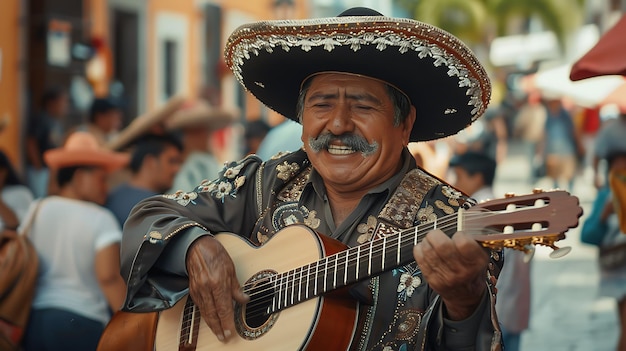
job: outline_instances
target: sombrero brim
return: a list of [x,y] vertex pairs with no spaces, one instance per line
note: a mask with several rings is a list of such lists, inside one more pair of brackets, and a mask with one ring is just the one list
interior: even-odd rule
[[145,134],[153,127],[159,123],[162,123],[174,114],[185,102],[185,98],[181,96],[175,96],[168,100],[164,105],[153,111],[148,112],[136,118],[113,139],[105,145],[105,148],[109,150],[121,150],[128,147],[135,141]]
[[490,99],[491,88],[487,73],[472,52],[457,38],[438,28],[415,20],[391,18],[382,16],[348,16],[320,19],[257,22],[240,27],[230,36],[225,49],[226,62],[240,83],[265,105],[288,118],[297,121],[296,105],[301,85],[304,79],[318,72],[343,72],[362,75],[385,81],[405,93],[417,110],[417,119],[411,134],[411,141],[422,141],[436,139],[454,134],[467,126],[483,113]]
[[54,169],[77,166],[89,166],[102,167],[108,172],[112,172],[122,168],[128,164],[130,159],[130,155],[121,153],[113,152],[105,150],[69,150],[62,148],[48,150],[44,155],[44,159],[47,165]]
[[191,107],[187,109],[183,108],[178,110],[171,118],[166,121],[165,125],[168,130],[176,130],[188,127],[201,126],[207,127],[208,129],[215,130],[222,129],[232,124],[236,121],[237,116],[236,112],[220,108],[212,107],[206,105],[202,106],[198,106],[197,108]]

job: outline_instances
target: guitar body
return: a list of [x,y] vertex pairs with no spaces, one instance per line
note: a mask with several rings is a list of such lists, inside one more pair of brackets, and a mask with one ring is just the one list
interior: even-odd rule
[[141,351],[152,351],[154,348],[154,343],[158,316],[158,312],[142,313],[134,313],[121,311],[117,311],[110,320],[101,337],[96,351],[122,351],[126,350]]
[[577,226],[582,212],[578,199],[564,191],[538,192],[529,195],[507,197],[478,204],[469,209],[407,229],[387,233],[381,237],[358,246],[348,248],[336,240],[319,235],[303,225],[288,226],[275,235],[260,248],[236,235],[224,233],[214,236],[225,248],[233,260],[240,285],[252,299],[245,305],[235,304],[235,316],[236,331],[227,343],[220,342],[202,319],[193,301],[187,296],[171,308],[156,314],[116,314],[105,330],[97,351],[114,350],[152,350],[152,340],[157,351],[190,351],[194,350],[227,351],[252,350],[256,351],[331,350],[349,350],[357,325],[358,303],[346,294],[347,287],[357,282],[413,261],[412,249],[431,229],[438,228],[451,235],[461,228],[483,246],[492,249],[510,248],[530,253],[537,244],[555,249],[550,256],[559,257],[568,252],[567,248],[558,248],[554,243],[564,238],[566,231]]
[[[244,306],[236,310],[235,317],[238,330],[228,343],[221,343],[202,319],[188,295],[171,308],[160,313],[157,327],[155,345],[157,351],[198,350],[221,350],[225,351],[258,350],[319,350],[323,348],[335,350],[348,350],[356,327],[358,303],[337,291],[320,297],[309,299],[250,323],[246,323]],[[256,247],[238,236],[226,233],[215,236],[226,249],[235,263],[237,276],[242,287],[269,272],[286,272],[345,249],[342,243],[318,235],[306,227],[297,225],[288,227],[280,232],[261,247]]]

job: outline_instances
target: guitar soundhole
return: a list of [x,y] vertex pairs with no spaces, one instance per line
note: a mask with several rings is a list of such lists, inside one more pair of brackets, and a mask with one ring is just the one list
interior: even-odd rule
[[249,279],[244,286],[244,290],[250,297],[250,301],[245,305],[236,304],[235,309],[235,322],[238,333],[244,338],[250,340],[257,339],[266,333],[275,323],[280,313],[269,313],[272,308],[272,304],[275,290],[270,280],[271,277],[277,274],[277,272],[271,271],[261,271]]

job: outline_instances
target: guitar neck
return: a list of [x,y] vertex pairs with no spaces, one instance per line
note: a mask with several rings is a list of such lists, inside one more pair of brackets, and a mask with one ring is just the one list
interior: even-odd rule
[[456,216],[449,217],[442,227],[437,227],[437,221],[423,224],[385,236],[326,257],[320,260],[271,277],[270,282],[274,290],[274,297],[269,314],[331,291],[380,274],[384,272],[413,261],[413,247],[431,230],[437,228],[453,233],[456,228]]

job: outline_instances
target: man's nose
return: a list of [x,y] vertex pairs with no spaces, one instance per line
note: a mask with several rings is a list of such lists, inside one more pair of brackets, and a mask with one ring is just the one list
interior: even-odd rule
[[354,125],[349,107],[345,104],[338,104],[336,108],[332,111],[332,115],[328,127],[330,132],[336,135],[341,135],[347,132],[352,132],[354,129]]

